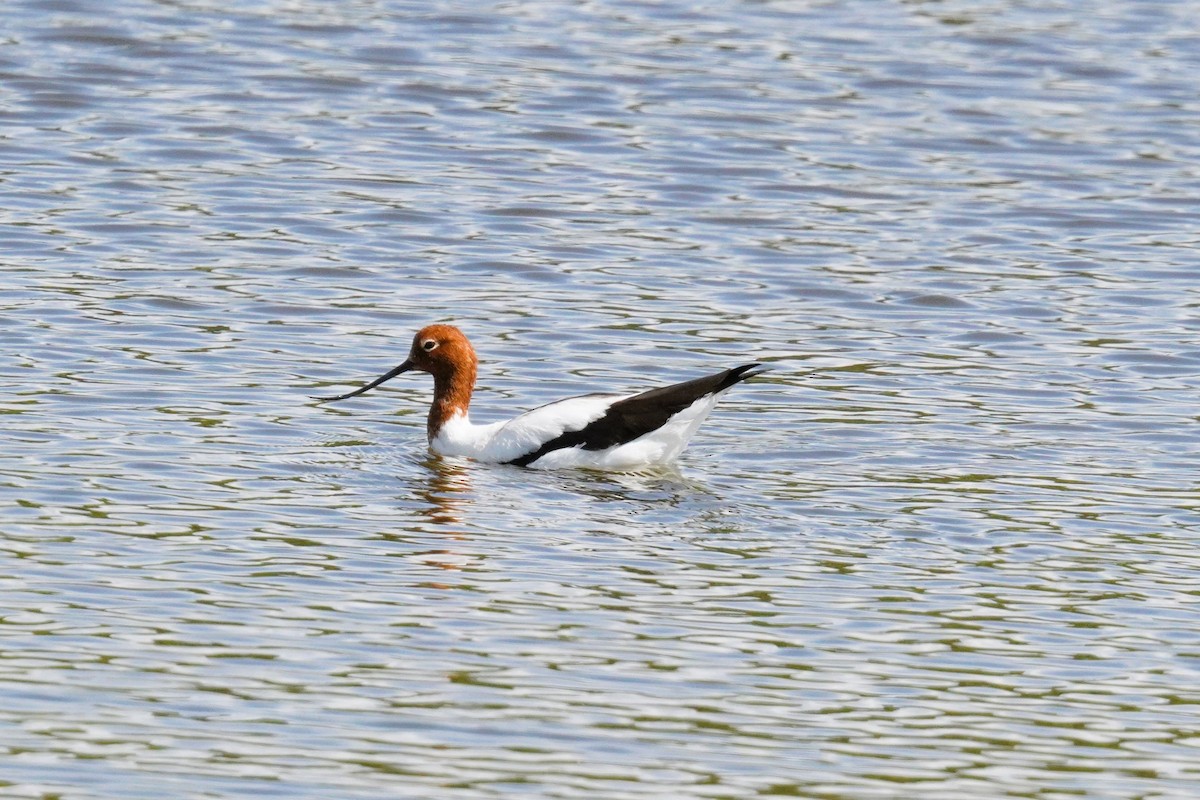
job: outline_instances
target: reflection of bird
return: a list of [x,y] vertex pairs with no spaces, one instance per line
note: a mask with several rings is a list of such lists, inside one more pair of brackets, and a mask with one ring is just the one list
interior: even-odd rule
[[408,357],[401,365],[353,392],[320,400],[335,401],[361,394],[404,372],[415,370],[433,374],[435,390],[427,427],[430,448],[437,454],[467,456],[481,461],[544,468],[579,467],[620,470],[670,462],[676,458],[719,399],[732,386],[763,371],[760,364],[747,364],[700,378],[635,394],[596,393],[569,398],[545,405],[503,422],[475,426],[469,420],[468,409],[476,379],[477,357],[468,339],[457,327],[439,324],[426,326],[416,334]]
[[429,521],[441,526],[461,523],[461,514],[463,506],[469,504],[471,497],[471,485],[468,471],[458,464],[444,459],[428,458],[422,465],[429,473],[427,481],[421,481],[415,490],[415,494],[430,504],[423,512]]

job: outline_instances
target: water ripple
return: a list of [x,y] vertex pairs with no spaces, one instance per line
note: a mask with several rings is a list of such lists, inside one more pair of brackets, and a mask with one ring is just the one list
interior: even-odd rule
[[[1196,612],[1198,323],[1194,38],[1187,4],[753,4],[413,5],[400,2],[119,2],[105,6],[25,0],[11,4],[0,66],[3,365],[0,572],[5,797],[502,797],[1086,797],[1190,799],[1196,795]],[[730,396],[675,470],[637,475],[545,474],[428,456],[422,436],[430,386],[416,378],[338,407],[306,399],[395,366],[420,323],[454,319],[472,334],[484,361],[473,415],[485,422],[569,393],[661,383],[753,358],[776,370]]]

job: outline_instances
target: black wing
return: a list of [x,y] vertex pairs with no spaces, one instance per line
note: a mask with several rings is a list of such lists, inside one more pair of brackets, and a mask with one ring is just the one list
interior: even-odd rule
[[711,375],[684,382],[650,390],[614,403],[604,415],[578,430],[565,432],[546,442],[536,449],[504,463],[522,466],[527,466],[552,451],[565,448],[580,447],[585,450],[601,450],[632,441],[665,425],[672,417],[703,397],[720,392],[765,370],[752,371],[762,364],[755,363],[740,366]]

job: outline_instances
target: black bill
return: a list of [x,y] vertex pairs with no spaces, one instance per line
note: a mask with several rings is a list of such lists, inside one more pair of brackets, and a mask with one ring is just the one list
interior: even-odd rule
[[411,360],[406,360],[402,364],[381,376],[370,383],[360,388],[341,395],[328,397],[316,397],[313,399],[324,402],[338,401],[362,394],[376,387],[400,374],[411,370],[413,367]]

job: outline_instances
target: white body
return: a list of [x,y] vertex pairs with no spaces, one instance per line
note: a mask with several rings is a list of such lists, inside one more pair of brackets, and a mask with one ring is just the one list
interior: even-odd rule
[[[562,400],[535,409],[504,422],[481,425],[472,424],[467,413],[460,413],[447,421],[430,444],[432,450],[440,455],[463,456],[486,462],[503,463],[535,451],[543,444],[568,431],[575,431],[602,417],[612,404],[634,395],[591,394]],[[632,441],[601,450],[586,450],[579,446],[553,450],[528,465],[533,468],[561,468],[584,467],[613,470],[630,469],[669,462],[675,459],[724,393],[723,391],[701,398],[669,419],[666,424]]]

